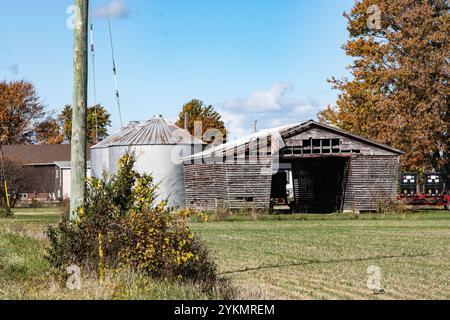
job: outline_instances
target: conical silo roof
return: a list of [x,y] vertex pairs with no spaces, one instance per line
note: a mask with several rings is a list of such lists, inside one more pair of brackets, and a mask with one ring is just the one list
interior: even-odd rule
[[93,149],[100,148],[119,146],[159,145],[198,144],[204,144],[204,142],[194,137],[188,132],[185,130],[180,128],[162,117],[156,117],[145,122],[131,122],[125,127],[118,132],[110,136],[96,145],[92,147]]

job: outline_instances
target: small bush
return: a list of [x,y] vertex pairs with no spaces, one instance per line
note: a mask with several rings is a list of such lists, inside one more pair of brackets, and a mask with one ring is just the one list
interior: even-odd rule
[[124,231],[119,235],[123,238],[116,241],[123,244],[123,248],[119,250],[120,260],[127,265],[131,266],[135,269],[144,271],[152,276],[170,278],[179,278],[183,277],[183,270],[187,267],[189,262],[195,260],[195,254],[190,249],[194,248],[192,244],[195,238],[187,224],[187,218],[191,215],[189,211],[182,211],[174,213],[170,213],[166,211],[164,205],[160,205],[155,208],[147,208],[144,210],[132,210],[125,219],[124,224]]
[[216,209],[215,216],[218,219],[216,220],[222,221],[226,219],[228,217],[232,215],[231,211],[228,208],[220,207]]
[[99,259],[95,256],[91,256],[94,251],[93,245],[93,241],[89,238],[89,234],[80,228],[73,224],[63,222],[57,227],[51,227],[46,230],[46,234],[51,246],[47,250],[47,254],[46,258],[50,262],[52,266],[62,271],[66,267],[74,264],[90,269],[96,269],[97,263],[92,264],[92,261]]
[[47,258],[54,267],[61,269],[71,264],[75,264],[90,272],[95,272],[101,280],[106,269],[129,270],[140,272],[152,277],[180,281],[188,281],[201,285],[207,290],[212,290],[218,284],[217,268],[208,251],[188,225],[188,219],[194,217],[206,219],[203,214],[187,210],[173,211],[168,210],[165,201],[156,202],[158,188],[150,175],[141,175],[133,170],[135,160],[133,155],[127,154],[119,161],[119,169],[117,174],[109,179],[105,176],[101,179],[89,179],[87,183],[87,198],[84,206],[78,210],[78,217],[76,222],[63,222],[57,227],[51,227],[46,231],[50,244]]
[[381,214],[396,213],[405,213],[409,211],[410,211],[404,203],[396,201],[393,201],[389,199],[385,199],[387,200],[381,200],[378,202],[378,206],[377,213]]
[[13,213],[11,209],[7,207],[1,206],[0,207],[0,218],[9,218],[13,217]]

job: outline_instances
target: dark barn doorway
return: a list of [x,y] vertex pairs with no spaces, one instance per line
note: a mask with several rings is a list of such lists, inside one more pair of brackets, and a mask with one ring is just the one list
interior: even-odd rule
[[294,212],[299,213],[326,213],[339,212],[343,210],[344,200],[350,161],[349,157],[316,157],[312,158],[305,158],[292,160],[293,182],[294,195],[295,201],[294,208]]

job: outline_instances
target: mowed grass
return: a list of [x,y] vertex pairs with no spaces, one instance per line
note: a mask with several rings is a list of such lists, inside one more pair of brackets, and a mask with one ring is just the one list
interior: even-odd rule
[[[419,213],[380,215],[363,215],[358,220],[346,215],[267,217],[265,221],[228,222],[205,224],[195,226],[214,252],[220,266],[221,273],[232,279],[234,284],[240,288],[242,297],[276,299],[450,299],[450,211],[431,211]],[[381,268],[381,284],[386,292],[377,295],[367,288],[368,267],[374,265]],[[288,219],[281,222],[275,219]]]
[[[239,298],[270,299],[450,299],[450,213],[446,211],[426,211],[416,213],[380,215],[362,215],[358,217],[343,214],[325,215],[262,216],[257,219],[243,216],[229,217],[226,222],[194,223],[193,227],[207,243],[217,260],[222,276],[229,278],[238,290]],[[82,292],[66,290],[56,279],[44,257],[46,241],[43,231],[46,226],[60,221],[59,211],[46,209],[16,211],[14,219],[0,219],[0,299],[189,299],[211,299],[192,286],[184,286],[145,280],[129,274],[108,282],[100,288],[95,281],[85,279]],[[380,267],[382,273],[381,284],[386,292],[376,295],[367,288],[367,268],[373,265]]]

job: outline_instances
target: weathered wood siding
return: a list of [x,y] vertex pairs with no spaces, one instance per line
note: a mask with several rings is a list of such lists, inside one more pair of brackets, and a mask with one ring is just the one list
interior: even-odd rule
[[231,209],[249,208],[262,209],[267,209],[270,205],[270,192],[272,176],[266,174],[267,169],[271,167],[267,165],[259,164],[185,164],[184,169],[186,193],[186,206],[191,209],[198,210],[213,210],[221,207]]
[[186,207],[195,210],[213,210],[222,206],[226,206],[226,199],[227,195],[226,188],[226,168],[224,164],[188,164],[184,166],[186,201]]
[[351,161],[349,175],[345,197],[344,206],[344,210],[353,211],[371,211],[376,210],[381,202],[386,200],[390,200],[394,201],[396,197],[399,165],[399,161],[398,156],[367,156],[358,155],[353,157]]
[[226,164],[226,176],[228,200],[228,207],[231,209],[250,208],[259,209],[268,209],[270,205],[270,199],[272,176],[271,174],[267,174],[267,169],[271,169],[269,165],[257,164]]

